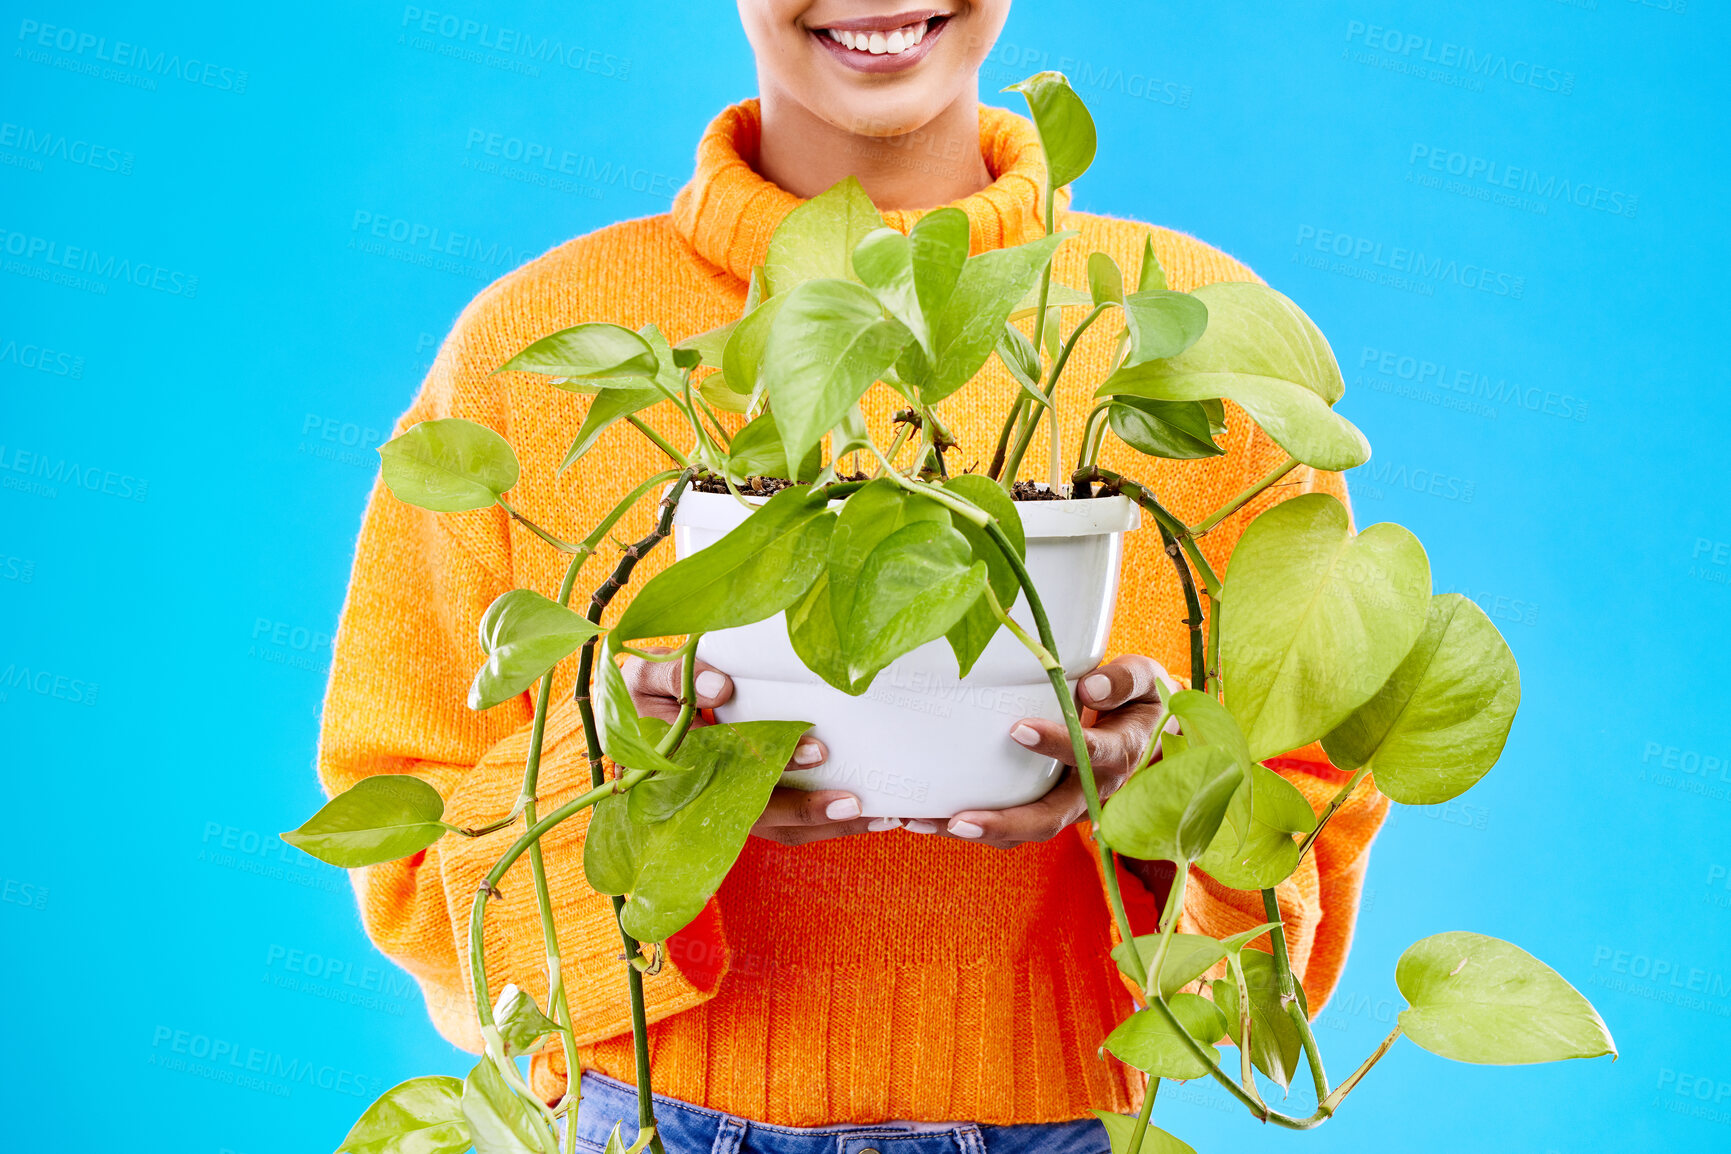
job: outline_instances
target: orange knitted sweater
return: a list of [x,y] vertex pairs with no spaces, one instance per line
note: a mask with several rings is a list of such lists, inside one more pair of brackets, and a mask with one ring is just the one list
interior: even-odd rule
[[[1011,851],[898,830],[788,848],[753,837],[706,912],[669,944],[665,968],[645,981],[656,1091],[775,1125],[962,1119],[998,1124],[1061,1120],[1138,1106],[1142,1077],[1099,1051],[1103,1039],[1132,1003],[1107,954],[1115,939],[1085,825]],[[615,425],[579,469],[555,475],[589,401],[528,376],[488,374],[532,339],[585,320],[658,325],[672,342],[734,319],[775,225],[800,201],[753,171],[760,126],[755,99],[724,110],[701,138],[695,172],[667,214],[619,223],[565,243],[492,284],[463,311],[400,426],[456,415],[489,425],[513,442],[523,469],[510,499],[529,518],[570,540],[582,535],[626,488],[665,466],[656,449],[628,425]],[[441,791],[452,823],[478,826],[510,811],[519,791],[532,708],[530,694],[481,714],[465,708],[466,689],[481,661],[476,623],[494,597],[517,585],[555,594],[565,561],[497,509],[440,516],[402,504],[378,484],[368,504],[336,643],[318,758],[323,784],[334,793],[373,773],[415,773]],[[516,833],[451,837],[410,859],[354,871],[363,923],[380,948],[418,978],[436,1027],[458,1046],[481,1049],[467,988],[469,908],[479,880]],[[543,842],[581,1058],[586,1067],[632,1080],[629,1010],[610,901],[586,887],[580,863],[586,813],[558,828]],[[1281,886],[1293,961],[1314,1013],[1332,993],[1348,949],[1369,847],[1388,803],[1364,790],[1327,828],[1299,872]],[[976,252],[1038,237],[1043,167],[1031,122],[982,104],[980,142],[993,184],[964,200]],[[1174,289],[1253,276],[1235,260],[1185,235],[1135,222],[1070,211],[1063,196],[1058,225],[1081,232],[1058,251],[1056,277],[1083,287],[1087,253],[1102,249],[1133,271],[1148,235]],[[1153,462],[1114,444],[1102,463],[1145,481],[1180,518],[1200,520],[1284,456],[1240,412],[1229,410],[1228,454],[1203,462]],[[1187,668],[1183,601],[1151,526],[1130,535],[1111,650],[1149,654],[1180,673]],[[493,989],[511,980],[546,1002],[543,945],[527,863],[519,861],[488,910],[485,944]],[[557,672],[540,781],[544,812],[589,786],[569,661]],[[995,361],[944,407],[963,464],[987,457],[1015,384]],[[1264,921],[1259,896],[1229,891],[1198,872],[1188,888],[1181,928],[1223,936]],[[1112,351],[1112,333],[1098,325],[1079,343],[1059,405],[1072,460],[1091,391]],[[1220,572],[1243,525],[1275,499],[1319,489],[1346,497],[1340,477],[1301,469],[1201,541]],[[1314,747],[1276,764],[1319,807],[1344,779]],[[556,1046],[534,1060],[534,1085],[552,1101],[566,1077]],[[1122,879],[1138,933],[1152,928],[1153,898],[1126,873]],[[881,387],[867,398],[866,417],[883,429],[894,399]],[[648,531],[647,508],[620,524],[621,540]],[[639,571],[639,582],[672,560],[663,547]],[[905,233],[920,213],[890,211],[885,221]],[[602,579],[599,563],[580,577],[580,590]],[[668,413],[648,419],[674,436]]]

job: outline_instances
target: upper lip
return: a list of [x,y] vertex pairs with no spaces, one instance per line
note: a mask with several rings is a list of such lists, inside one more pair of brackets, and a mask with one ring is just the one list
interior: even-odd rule
[[936,18],[948,16],[952,13],[936,10],[926,9],[882,16],[858,17],[811,26],[814,31],[831,30],[857,32],[886,32]]

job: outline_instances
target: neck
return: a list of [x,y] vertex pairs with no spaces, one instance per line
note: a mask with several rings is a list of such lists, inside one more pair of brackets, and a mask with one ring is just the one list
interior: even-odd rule
[[799,198],[812,198],[851,174],[856,177],[879,210],[919,210],[950,203],[984,190],[994,180],[981,154],[977,91],[966,93],[924,126],[899,136],[868,136],[838,128],[785,94],[764,85],[760,99],[762,134],[757,166],[760,175]]

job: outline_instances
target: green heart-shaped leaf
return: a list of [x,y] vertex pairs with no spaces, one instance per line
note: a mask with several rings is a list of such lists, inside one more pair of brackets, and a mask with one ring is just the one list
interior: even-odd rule
[[769,299],[787,293],[800,284],[817,279],[856,279],[851,259],[854,249],[867,234],[883,225],[883,220],[857,178],[852,175],[793,209],[783,219],[771,237],[763,267],[764,280]]
[[720,886],[744,845],[752,823],[759,818],[799,739],[811,724],[797,721],[761,721],[697,727],[690,731],[673,758],[691,773],[706,772],[709,782],[695,798],[664,822],[640,831],[633,876],[620,924],[639,941],[663,942],[694,919]]
[[542,675],[600,631],[599,627],[565,606],[529,589],[514,589],[499,596],[488,608],[480,622],[480,645],[489,658],[477,674],[469,692],[469,708],[487,710],[526,691]]
[[584,456],[594,445],[603,433],[616,422],[664,400],[664,394],[657,388],[649,386],[614,385],[597,390],[577,435],[558,468],[559,475]]
[[1292,835],[1308,833],[1315,827],[1315,816],[1303,794],[1280,774],[1256,763],[1232,799],[1225,822],[1196,864],[1212,878],[1234,889],[1252,890],[1271,888],[1292,874],[1299,864],[1299,851]]
[[912,334],[898,321],[884,317],[878,301],[869,290],[851,281],[829,279],[807,281],[773,300],[783,301],[770,327],[758,372],[777,417],[788,460],[801,460],[817,441],[836,425],[895,361]]
[[1194,746],[1140,770],[1108,800],[1103,813],[1100,833],[1113,849],[1139,859],[1176,861],[1181,867],[1202,855],[1219,827],[1234,792],[1244,775],[1232,753],[1218,746]]
[[1537,1063],[1618,1053],[1604,1021],[1588,1001],[1555,971],[1515,945],[1480,934],[1456,931],[1429,936],[1405,950],[1397,965],[1395,981],[1411,1005],[1397,1019],[1402,1030],[1420,1047],[1454,1061],[1502,1065]]
[[[837,617],[837,629],[847,661],[849,677],[856,682],[869,679],[896,658],[946,634],[981,595],[987,583],[986,563],[974,560],[968,540],[948,523],[947,515],[941,520],[917,520],[885,536],[871,551],[860,567],[850,614]],[[832,612],[835,604],[835,583],[841,579],[832,569]]]
[[387,1091],[370,1105],[336,1149],[336,1154],[462,1154],[471,1148],[469,1129],[461,1108],[463,1081],[449,1076],[428,1076],[408,1080]]
[[919,382],[921,398],[931,405],[955,392],[973,378],[1004,335],[1004,325],[1016,303],[1035,288],[1040,275],[1061,242],[1076,233],[1066,230],[1019,245],[987,251],[966,260],[940,313],[931,320],[935,356],[926,380]]
[[1108,303],[1122,305],[1125,299],[1122,273],[1109,254],[1097,251],[1089,255],[1087,267],[1088,271],[1090,295],[1095,306]]
[[[1151,1007],[1133,1014],[1108,1035],[1104,1046],[1126,1064],[1158,1077],[1188,1079],[1207,1076],[1208,1070],[1158,1009]],[[1167,999],[1173,1015],[1188,1034],[1205,1047],[1210,1047],[1227,1033],[1227,1022],[1214,1002],[1197,995],[1178,993]]]
[[1354,535],[1344,506],[1331,495],[1309,493],[1280,503],[1262,513],[1249,525],[1234,551],[1220,597],[1220,657],[1227,704],[1243,729],[1254,761],[1296,749],[1328,733],[1380,689],[1413,646],[1425,624],[1430,595],[1429,562],[1416,538],[1401,526],[1382,522]]
[[1207,308],[1207,324],[1202,336],[1180,354],[1120,368],[1099,388],[1098,395],[1131,394],[1161,400],[1178,401],[1226,398],[1238,403],[1277,444],[1303,463],[1327,470],[1349,469],[1369,459],[1369,446],[1357,428],[1329,408],[1345,391],[1338,365],[1319,329],[1287,298],[1266,286],[1246,282],[1222,282],[1201,287],[1189,295]]
[[1133,367],[1156,359],[1175,357],[1192,347],[1204,334],[1210,323],[1207,307],[1199,297],[1190,294],[1160,290],[1143,290],[1130,295],[1123,301],[1130,345],[1124,364]]
[[749,422],[734,435],[727,449],[729,469],[738,480],[754,475],[788,479],[800,484],[810,484],[822,470],[822,446],[814,443],[797,470],[790,469],[784,450],[781,434],[772,413],[764,412]]
[[[1025,557],[1025,532],[1014,502],[1000,485],[979,474],[963,474],[944,481],[942,487],[979,507],[994,518],[1020,557]],[[973,558],[986,564],[988,584],[1000,605],[1007,609],[1013,606],[1020,592],[1019,582],[1013,567],[986,531],[965,518],[951,512],[951,525],[967,539]],[[966,677],[1001,624],[982,595],[947,632],[946,636],[957,658],[959,676]]]
[[1519,668],[1504,639],[1480,608],[1457,593],[1433,596],[1424,632],[1380,690],[1322,740],[1333,764],[1347,770],[1371,763],[1379,791],[1402,804],[1438,804],[1469,790],[1499,759],[1520,700]]
[[1000,91],[1019,91],[1027,100],[1038,132],[1048,171],[1048,190],[1053,190],[1073,182],[1087,170],[1095,156],[1097,144],[1095,124],[1085,105],[1061,71],[1042,71]]
[[610,377],[654,377],[662,366],[655,352],[643,336],[619,325],[606,323],[583,323],[539,339],[517,354],[495,372],[524,371],[557,376],[588,379]]
[[1167,280],[1163,269],[1154,251],[1151,235],[1145,237],[1145,243],[1138,277],[1137,292],[1168,289]]
[[1226,451],[1214,441],[1209,414],[1200,401],[1161,401],[1126,395],[1113,398],[1107,413],[1112,431],[1130,446],[1147,455],[1166,459],[1189,460],[1221,455]]
[[[1173,933],[1161,970],[1160,989],[1161,995],[1170,998],[1200,977],[1216,963],[1225,958],[1226,950],[1222,943],[1203,934]],[[1134,946],[1145,974],[1151,974],[1153,959],[1162,935],[1154,933],[1135,937]],[[1126,943],[1120,942],[1110,953],[1126,976],[1135,976],[1128,966],[1129,952]]]
[[[1131,1141],[1135,1132],[1137,1119],[1131,1116],[1112,1113],[1096,1109],[1091,1112],[1099,1119],[1106,1131],[1112,1154],[1129,1154]],[[1140,1150],[1141,1154],[1197,1154],[1192,1147],[1160,1128],[1149,1124],[1144,1129]]]
[[692,634],[752,623],[777,614],[802,597],[822,567],[834,518],[827,514],[824,493],[804,485],[782,489],[717,542],[674,563],[642,586],[616,624],[613,634],[624,639]]
[[459,418],[444,418],[420,422],[380,447],[382,478],[395,496],[406,503],[438,512],[464,511],[487,508],[518,482],[519,470],[517,458],[506,440],[490,428]]
[[281,834],[284,841],[329,864],[345,868],[356,868],[411,856],[436,842],[447,830],[441,819],[445,803],[434,787],[416,776],[401,774],[380,774],[367,777],[333,798],[298,829]]
[[495,1023],[506,1046],[507,1053],[513,1055],[529,1053],[535,1049],[540,1039],[561,1029],[556,1023],[541,1012],[532,995],[511,983],[502,991],[494,1009]]
[[[1280,1001],[1279,982],[1273,958],[1263,951],[1243,950],[1238,956],[1238,964],[1242,967],[1248,992],[1251,1017],[1251,1056],[1254,1067],[1285,1089],[1301,1062],[1302,1042],[1297,1027]],[[1216,980],[1212,986],[1214,1000],[1229,1025],[1227,1040],[1237,1045],[1240,1013],[1236,982],[1233,977]],[[1295,982],[1295,991],[1301,1009],[1308,1013],[1307,1001],[1302,986]]]
[[548,1124],[532,1106],[510,1088],[490,1058],[483,1057],[464,1082],[461,1103],[462,1112],[468,1124],[476,1154],[560,1154],[556,1137]]

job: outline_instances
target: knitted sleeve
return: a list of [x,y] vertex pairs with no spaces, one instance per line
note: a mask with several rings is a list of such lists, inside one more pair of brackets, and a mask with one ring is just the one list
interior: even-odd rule
[[[399,502],[380,481],[370,494],[335,643],[317,763],[324,788],[334,794],[375,773],[412,774],[430,782],[446,800],[446,820],[465,827],[488,823],[509,813],[521,790],[533,710],[530,693],[482,713],[467,708],[467,688],[484,658],[477,637],[479,620],[493,599],[514,586],[510,527],[501,509],[439,515]],[[377,947],[417,978],[436,1026],[453,1043],[475,1051],[482,1047],[468,985],[470,907],[482,876],[523,830],[523,823],[479,839],[452,834],[413,857],[351,872],[364,926]],[[581,871],[581,843],[587,815],[579,815],[548,835],[544,845],[576,1035],[583,1043],[629,1031],[630,1021],[619,934],[609,899],[588,888]],[[527,856],[509,871],[487,909],[486,957],[491,991],[513,981],[547,1005],[544,947]],[[498,363],[459,323],[398,431],[422,420],[459,415],[510,435],[506,395],[488,382],[485,367]],[[693,925],[699,944],[675,938],[662,971],[646,983],[649,1017],[655,1021],[709,998],[726,962],[717,915],[711,909]],[[538,793],[543,814],[590,786],[581,716],[570,699],[571,673],[562,670],[549,717]]]

